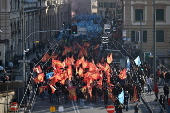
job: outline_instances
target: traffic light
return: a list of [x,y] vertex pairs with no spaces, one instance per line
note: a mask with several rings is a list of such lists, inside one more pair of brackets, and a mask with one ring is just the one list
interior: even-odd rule
[[77,25],[72,25],[71,28],[71,34],[77,34]]

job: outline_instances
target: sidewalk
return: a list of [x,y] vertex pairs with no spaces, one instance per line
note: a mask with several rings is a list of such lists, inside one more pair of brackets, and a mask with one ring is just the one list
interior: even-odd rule
[[[163,112],[162,112],[162,108],[159,103],[159,100],[159,99],[158,99],[158,101],[154,101],[155,99],[155,92],[154,94],[153,90],[151,94],[147,93],[147,86],[145,86],[145,93],[142,94],[142,97],[148,106],[151,108],[152,112],[152,113],[169,113],[167,111]],[[164,94],[163,91],[163,86],[160,86],[159,84],[159,91],[158,98],[159,98],[160,98],[160,95],[163,94]],[[167,103],[165,101],[165,107]]]

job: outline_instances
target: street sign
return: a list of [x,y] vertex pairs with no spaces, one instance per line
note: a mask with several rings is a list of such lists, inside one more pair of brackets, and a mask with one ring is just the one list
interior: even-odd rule
[[[26,63],[30,63],[30,60],[25,60],[25,64]],[[18,60],[18,62],[24,62],[23,60]]]
[[14,102],[10,104],[10,109],[13,111],[17,111],[18,109],[18,103],[16,102]]
[[34,41],[37,43],[39,43],[39,41]]
[[56,107],[55,106],[51,106],[50,108],[50,112],[56,112]]
[[115,111],[115,107],[111,105],[109,107],[108,105],[106,109],[108,113],[114,113]]

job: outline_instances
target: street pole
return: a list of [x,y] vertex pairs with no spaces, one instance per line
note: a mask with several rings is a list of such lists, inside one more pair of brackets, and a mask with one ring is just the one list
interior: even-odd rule
[[153,0],[153,73],[154,83],[158,83],[157,82],[156,78],[157,80],[156,73],[156,34],[155,36],[156,32],[156,28],[155,23],[156,18],[155,9],[155,0]]
[[143,37],[142,33],[143,35],[142,28],[142,14],[140,14],[140,39],[141,43],[140,47],[141,45],[140,50],[140,55],[141,59],[140,57],[142,63],[143,61],[143,51],[142,53],[143,49],[142,51],[143,45],[142,46],[143,42]]
[[23,79],[24,87],[26,87],[25,84],[26,86],[25,82],[26,84],[25,77],[25,37],[24,32],[25,28],[24,24],[25,20],[24,22],[25,17],[23,16],[25,16],[24,13],[24,0],[21,0],[22,10],[22,44],[23,52],[22,50],[23,54]]

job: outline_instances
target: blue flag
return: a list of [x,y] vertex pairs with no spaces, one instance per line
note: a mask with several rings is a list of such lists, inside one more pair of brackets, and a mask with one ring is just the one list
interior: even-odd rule
[[141,61],[139,56],[133,61],[137,64],[136,65],[140,66],[141,65]]
[[51,72],[46,74],[46,79],[50,79],[54,74],[54,72]]
[[124,90],[122,90],[122,92],[118,95],[118,99],[121,104],[124,104]]

